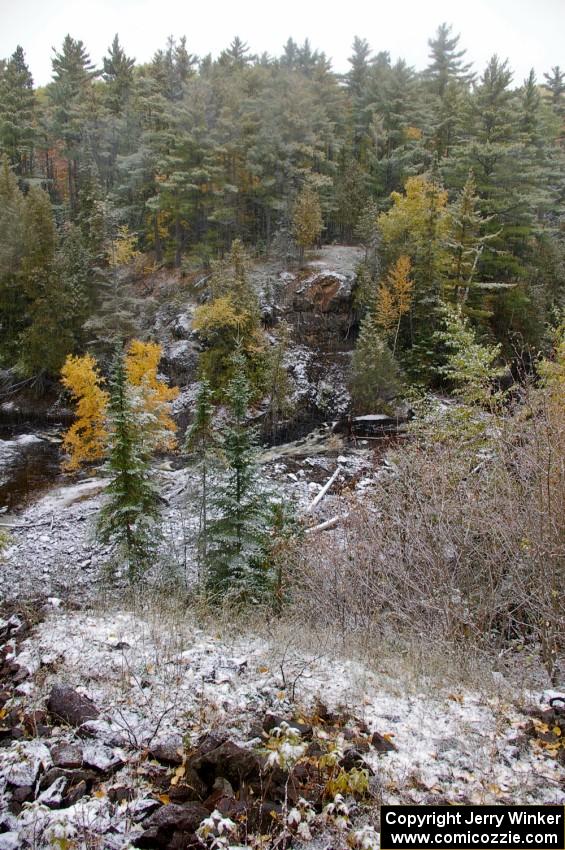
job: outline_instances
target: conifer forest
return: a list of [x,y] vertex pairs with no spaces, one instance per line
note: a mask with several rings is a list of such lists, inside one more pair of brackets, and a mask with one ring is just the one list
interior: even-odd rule
[[321,46],[288,38],[279,55],[256,53],[238,36],[214,55],[195,55],[185,35],[170,36],[145,63],[129,55],[127,33],[111,35],[101,64],[92,59],[88,44],[67,33],[51,51],[51,81],[36,85],[22,45],[0,60],[0,850],[128,850],[139,848],[380,850],[380,805],[564,805],[565,801],[565,62],[519,79],[503,50],[479,68],[454,25],[431,22],[427,66],[419,70],[359,35],[353,40],[346,69],[338,72]]

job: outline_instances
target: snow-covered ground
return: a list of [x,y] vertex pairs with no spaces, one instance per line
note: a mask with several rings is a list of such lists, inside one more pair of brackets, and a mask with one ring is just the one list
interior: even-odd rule
[[[232,741],[252,750],[261,744],[254,730],[268,711],[283,716],[308,715],[317,701],[357,719],[395,744],[396,749],[382,753],[372,749],[365,759],[374,772],[373,786],[384,803],[564,803],[565,770],[519,731],[528,721],[508,699],[508,693],[484,695],[462,691],[412,692],[401,679],[388,677],[358,662],[331,653],[320,656],[274,635],[269,638],[200,628],[187,617],[166,618],[164,610],[150,607],[136,614],[123,611],[68,612],[52,600],[50,613],[19,646],[13,661],[30,672],[7,707],[17,704],[28,713],[43,710],[53,685],[69,685],[90,698],[101,714],[77,730],[65,725],[52,725],[47,734],[14,741],[0,751],[1,847],[51,847],[55,837],[102,836],[105,848],[125,848],[142,833],[141,815],[154,809],[159,796],[152,780],[148,753],[162,744],[188,749],[204,731],[225,732]],[[96,789],[70,806],[59,807],[66,779],[39,792],[41,781],[53,766],[53,754],[61,744],[74,745],[84,766],[99,773]],[[37,784],[36,799],[14,807],[16,791]],[[116,788],[130,790],[126,799],[116,801]]]
[[[372,775],[368,803],[351,810],[352,830],[363,827],[366,847],[378,846],[378,803],[565,803],[565,766],[542,721],[527,717],[527,706],[547,707],[551,693],[517,693],[508,682],[492,678],[481,691],[452,684],[415,686],[401,664],[388,657],[383,664],[378,645],[371,663],[364,663],[335,648],[331,636],[308,636],[308,628],[277,622],[244,632],[224,622],[201,624],[182,606],[153,599],[127,611],[105,585],[103,569],[111,554],[93,541],[92,527],[103,496],[104,481],[96,478],[56,489],[10,519],[11,541],[0,557],[0,595],[9,611],[25,610],[25,600],[39,600],[39,622],[24,632],[17,619],[0,619],[0,633],[6,636],[0,659],[8,678],[0,704],[0,849],[74,847],[124,850],[144,840],[152,811],[170,811],[176,770],[185,771],[185,756],[205,732],[221,733],[243,750],[255,754],[264,744],[260,728],[267,713],[312,723],[314,743],[327,741],[328,732],[316,719],[321,703],[345,721],[335,746],[346,747],[345,733],[386,742],[384,748],[367,743],[361,760]],[[313,526],[340,512],[340,487],[368,488],[388,468],[373,466],[368,447],[347,450],[336,436],[322,431],[290,445],[263,452],[264,480],[293,499],[303,513],[336,470],[335,486],[308,518]],[[186,535],[195,521],[191,503],[194,481],[189,472],[165,466],[159,472],[164,498],[164,559],[189,580],[193,554]],[[97,716],[73,727],[46,710],[55,687],[65,686],[93,702]],[[322,836],[329,816],[317,811],[301,835]],[[172,764],[153,755],[159,747],[174,754]],[[362,846],[364,839],[349,836],[350,846]],[[333,847],[346,846],[344,840],[332,836]]]
[[[8,544],[0,554],[0,603],[37,597],[58,596],[80,604],[104,585],[104,570],[111,558],[110,549],[95,542],[94,525],[106,484],[103,478],[93,477],[72,485],[56,487],[24,510],[3,519],[10,536]],[[304,510],[337,468],[341,471],[335,487],[365,473],[365,482],[372,480],[375,474],[367,451],[342,451],[341,440],[323,429],[294,443],[264,451],[258,458],[264,469],[263,482],[273,494],[282,493],[295,503],[298,511]],[[182,582],[190,582],[192,576],[191,563],[193,533],[197,524],[196,479],[189,469],[168,469],[166,463],[157,472],[160,490],[163,495],[163,569]],[[336,512],[334,495],[331,491],[311,522],[321,521]],[[335,446],[331,452],[327,451],[329,441]]]

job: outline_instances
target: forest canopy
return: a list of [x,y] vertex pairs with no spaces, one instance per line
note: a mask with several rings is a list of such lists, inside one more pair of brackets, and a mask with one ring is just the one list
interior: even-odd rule
[[[495,56],[475,75],[457,34],[444,23],[429,40],[429,65],[418,73],[401,59],[393,62],[388,51],[374,53],[366,38],[355,37],[347,74],[335,74],[324,51],[289,39],[279,56],[254,55],[238,36],[217,58],[193,56],[186,38],[169,38],[148,63],[139,65],[116,34],[100,67],[94,67],[85,44],[68,34],[53,54],[51,83],[36,89],[20,45],[0,63],[0,363],[28,376],[57,373],[68,354],[80,355],[107,330],[91,320],[105,308],[113,321],[119,313],[108,294],[115,286],[116,269],[142,254],[158,265],[206,267],[226,254],[237,239],[253,253],[264,254],[294,241],[299,259],[314,241],[365,244],[370,265],[360,274],[389,280],[402,256],[411,260],[410,331],[391,314],[387,333],[393,349],[414,349],[413,361],[423,358],[430,345],[423,328],[433,316],[431,332],[438,323],[438,299],[458,302],[482,333],[507,345],[512,338],[534,349],[542,345],[563,304],[565,167],[565,71],[553,66],[539,79],[515,80],[507,61]],[[381,311],[388,290],[380,286]]]

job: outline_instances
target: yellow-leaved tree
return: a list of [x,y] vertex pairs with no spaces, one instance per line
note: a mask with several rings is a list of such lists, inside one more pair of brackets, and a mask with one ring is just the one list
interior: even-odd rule
[[100,386],[104,379],[99,373],[95,359],[90,354],[82,356],[68,355],[61,372],[62,382],[77,404],[77,419],[65,434],[63,440],[63,449],[68,453],[69,458],[64,465],[67,470],[75,470],[83,463],[101,459],[105,453],[108,434],[105,425],[105,418],[109,395]]
[[128,264],[141,255],[136,248],[137,238],[135,234],[130,231],[127,225],[122,225],[118,227],[116,236],[111,241],[107,251],[109,265],[114,268]]
[[158,344],[134,339],[128,347],[125,360],[126,376],[130,385],[139,389],[142,411],[147,414],[146,431],[156,449],[170,450],[176,447],[176,425],[169,412],[169,405],[179,394],[178,388],[168,386],[166,382],[158,376],[158,367],[162,354],[162,346]]
[[401,255],[396,262],[392,265],[377,291],[375,308],[377,324],[381,326],[387,335],[391,336],[394,329],[394,341],[392,351],[393,355],[395,354],[402,316],[409,312],[412,302],[413,282],[410,277],[411,267],[411,259],[405,255]]
[[318,194],[312,186],[306,185],[299,194],[295,202],[292,219],[292,231],[300,251],[300,263],[304,258],[304,253],[306,249],[312,246],[323,230],[323,222],[322,211]]

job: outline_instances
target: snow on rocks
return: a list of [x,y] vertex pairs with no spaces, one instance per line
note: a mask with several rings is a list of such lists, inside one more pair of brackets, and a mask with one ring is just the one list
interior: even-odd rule
[[37,778],[41,768],[46,769],[53,765],[50,752],[46,745],[39,741],[33,740],[28,742],[16,742],[10,749],[0,751],[0,773],[9,785],[20,787],[33,786]]
[[[158,609],[148,608],[138,615],[123,611],[92,613],[51,610],[17,648],[33,657],[58,657],[58,663],[30,679],[30,693],[13,697],[8,707],[39,711],[58,688],[85,698],[87,709],[94,704],[100,713],[80,726],[80,734],[62,722],[49,728],[50,736],[14,741],[0,751],[0,801],[13,812],[4,829],[19,836],[19,847],[29,846],[34,822],[36,848],[47,848],[53,837],[73,838],[84,827],[90,836],[104,836],[104,847],[124,850],[129,846],[169,846],[173,834],[196,830],[202,819],[182,825],[188,806],[223,807],[222,818],[237,805],[233,793],[243,775],[256,782],[265,736],[283,735],[281,745],[270,750],[271,759],[297,757],[307,745],[315,752],[334,734],[343,769],[365,768],[374,787],[387,803],[561,803],[565,798],[562,787],[565,769],[524,737],[523,729],[530,720],[497,695],[486,697],[466,691],[403,693],[402,683],[351,659],[309,653],[280,639],[245,635],[221,636],[194,625],[187,616],[169,622]],[[283,741],[286,734],[301,736],[299,741]],[[301,812],[298,798],[293,807]]]

